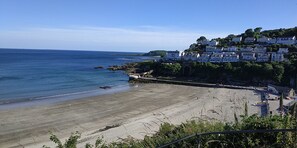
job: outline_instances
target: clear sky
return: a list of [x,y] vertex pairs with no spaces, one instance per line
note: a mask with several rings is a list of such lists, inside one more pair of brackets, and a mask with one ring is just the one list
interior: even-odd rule
[[0,48],[23,48],[46,49],[93,50],[116,51],[147,51],[155,49],[178,50],[182,50],[186,48],[200,36],[203,35],[209,38],[220,37],[224,37],[230,34],[238,34],[245,31],[248,28],[262,27],[264,30],[293,27],[297,26],[297,0],[0,0]]

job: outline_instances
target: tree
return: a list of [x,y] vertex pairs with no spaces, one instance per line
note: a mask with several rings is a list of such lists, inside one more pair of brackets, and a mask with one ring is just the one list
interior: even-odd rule
[[245,32],[245,36],[248,37],[254,37],[254,33],[253,29],[247,29]]
[[278,63],[276,64],[274,64],[273,68],[274,66],[273,73],[273,80],[279,83],[280,83],[283,77],[284,71],[284,66]]
[[197,41],[201,41],[206,40],[206,37],[204,36],[202,36],[198,38]]
[[258,27],[254,29],[255,34],[256,33],[260,33],[262,29],[262,27]]
[[162,63],[160,68],[161,72],[161,74],[169,76],[174,76],[180,74],[181,69],[181,65],[178,63],[172,63],[174,64],[168,63]]
[[270,63],[266,63],[263,65],[263,69],[261,70],[263,70],[262,77],[267,79],[271,79],[273,71],[273,67]]
[[257,38],[259,38],[262,28],[263,27],[258,27],[254,29],[254,36]]
[[284,111],[283,104],[283,93],[280,97],[279,102],[279,106],[280,114],[282,115]]

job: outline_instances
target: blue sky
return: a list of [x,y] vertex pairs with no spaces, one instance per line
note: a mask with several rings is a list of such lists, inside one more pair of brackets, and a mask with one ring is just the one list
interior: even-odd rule
[[147,51],[155,49],[178,50],[182,50],[186,48],[200,36],[203,35],[209,38],[220,37],[224,37],[230,34],[238,34],[249,28],[261,27],[265,30],[272,29],[293,27],[297,26],[297,0],[197,0],[0,0],[0,48],[19,48],[52,49],[87,50],[122,51]]

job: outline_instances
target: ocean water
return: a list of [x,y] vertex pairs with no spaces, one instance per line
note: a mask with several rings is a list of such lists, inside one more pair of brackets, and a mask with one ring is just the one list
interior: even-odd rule
[[[125,63],[152,59],[151,57],[135,56],[135,53],[119,52],[78,51],[45,50],[1,49],[0,50],[0,103],[1,105],[14,103],[48,99],[57,100],[63,98],[69,99],[73,98],[103,94],[106,92],[119,91],[124,90],[129,88],[128,77],[123,71],[110,71],[104,68],[106,68],[111,65],[121,65]],[[110,86],[113,88],[107,91],[99,88],[100,86]],[[97,66],[103,66],[104,69],[93,69]]]

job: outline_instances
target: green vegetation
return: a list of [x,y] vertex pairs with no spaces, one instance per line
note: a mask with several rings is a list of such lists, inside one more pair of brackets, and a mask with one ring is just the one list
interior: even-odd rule
[[277,37],[284,37],[297,36],[297,27],[293,27],[295,28],[289,28],[287,29],[283,28],[271,30],[266,30],[261,32],[261,35],[265,35],[264,36],[272,38]]
[[164,50],[155,50],[151,51],[147,53],[143,54],[143,56],[157,56],[164,57],[166,55],[166,51]]
[[190,78],[194,80],[213,83],[230,83],[235,81],[239,81],[243,82],[247,84],[259,85],[267,83],[273,83],[283,85],[290,85],[290,78],[295,78],[297,74],[297,70],[296,67],[297,63],[296,54],[289,54],[288,57],[289,61],[280,63],[276,62],[268,63],[244,62],[232,63],[205,63],[193,62],[184,64],[180,62],[174,63],[150,62],[143,62],[138,64],[139,71],[145,71],[154,70],[153,74],[155,77],[162,76],[185,77]]
[[[163,123],[160,127],[159,131],[152,136],[145,136],[143,140],[139,140],[131,138],[125,139],[120,142],[114,142],[107,145],[102,139],[102,137],[98,139],[95,145],[87,144],[85,148],[92,148],[90,147],[101,148],[113,147],[116,148],[129,147],[133,148],[146,147],[154,147],[163,145],[174,140],[179,139],[192,134],[199,133],[225,131],[254,130],[277,129],[292,129],[296,128],[296,115],[277,116],[279,115],[264,117],[259,117],[255,115],[249,116],[245,115],[241,116],[241,121],[238,121],[236,114],[234,114],[235,119],[235,123],[229,123],[205,121],[196,121],[192,120],[177,126],[169,123]],[[201,147],[271,147],[294,147],[296,143],[297,134],[292,132],[288,132],[286,133],[255,133],[215,135],[211,135],[201,136],[200,143],[201,141]],[[58,145],[57,148],[76,148],[76,146],[80,137],[80,133],[74,133],[64,144],[53,134],[50,139]],[[196,139],[194,138],[190,138],[178,143],[173,147],[193,147],[197,146]]]
[[[237,46],[240,47],[246,45],[253,45],[253,43],[246,43],[242,42],[236,43],[231,42],[232,40],[232,38],[240,36],[244,39],[243,40],[248,37],[251,37],[258,38],[262,36],[265,36],[269,38],[285,37],[289,37],[296,36],[297,38],[297,27],[291,28],[286,28],[288,29],[283,28],[272,30],[267,30],[261,31],[262,29],[262,27],[258,27],[254,29],[250,28],[248,29],[243,33],[237,35],[231,34],[224,38],[213,38],[218,41],[219,41],[219,47]],[[297,52],[297,50],[296,46],[288,45],[267,45],[267,47],[271,47],[270,50],[271,51],[276,51],[274,47],[276,46],[287,47],[292,52]],[[190,46],[189,50],[202,49],[195,43]],[[205,39],[206,39],[203,35],[196,40],[199,41]]]

